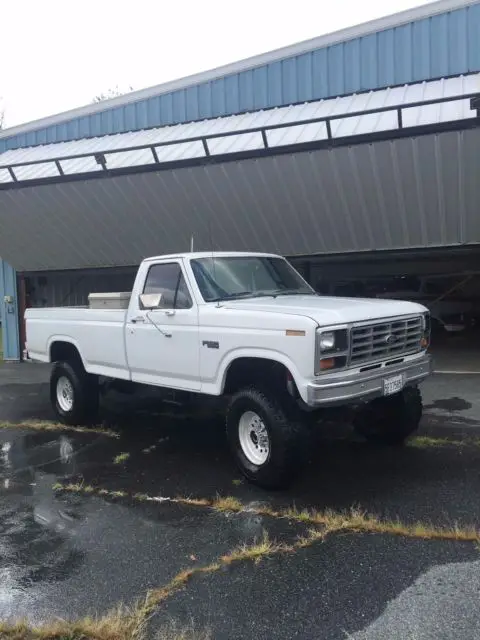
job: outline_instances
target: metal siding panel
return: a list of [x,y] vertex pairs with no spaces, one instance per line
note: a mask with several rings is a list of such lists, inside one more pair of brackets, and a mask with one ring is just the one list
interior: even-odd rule
[[291,58],[282,61],[281,65],[282,73],[282,98],[284,104],[291,104],[297,101],[297,80],[295,59]]
[[157,96],[148,99],[147,104],[147,126],[152,126],[151,123],[155,120],[160,121],[163,119],[160,115],[160,110],[161,100],[166,96]]
[[413,74],[412,37],[412,25],[408,24],[395,29],[394,38],[394,56],[395,60],[394,67],[394,84],[401,84],[411,82]]
[[187,116],[187,120],[195,120],[200,118],[199,112],[198,86],[189,87],[186,91],[186,102]]
[[[73,120],[67,123],[67,131],[68,131],[67,135],[69,139],[75,139],[79,137],[78,134],[78,120]],[[112,112],[112,116],[113,118],[113,114]]]
[[113,131],[113,116],[111,111],[109,110],[110,111],[103,112],[99,115],[101,115],[102,131],[106,131],[110,135]]
[[479,39],[480,25],[480,4],[476,4],[469,7],[465,10],[467,14],[468,52],[468,68],[464,71],[475,71],[480,70],[480,43]]
[[112,111],[113,131],[116,133],[124,131],[124,107],[117,107]]
[[344,43],[330,47],[327,51],[328,65],[329,91],[333,95],[341,95],[345,93],[345,78],[344,55]]
[[[14,269],[0,258],[0,324],[2,329],[3,357],[6,360],[20,360],[20,348],[18,318],[18,303],[16,273]],[[5,296],[12,296],[13,300],[13,304],[5,302]]]
[[21,146],[27,146],[25,147],[31,146],[36,144],[37,134],[37,132],[28,132],[28,133],[21,136],[20,137],[21,142]]
[[[212,90],[212,115],[218,117],[224,115],[226,112],[226,104],[225,87],[225,83],[223,79],[219,79],[211,82],[211,86]],[[187,120],[192,118],[188,118],[188,114],[187,113]]]
[[378,87],[378,66],[377,43],[376,33],[362,38],[361,37],[360,46],[360,72],[359,85],[361,90],[366,90],[372,87]]
[[430,19],[431,38],[430,40],[431,52],[430,56],[431,60],[431,73],[432,77],[437,78],[448,75],[448,55],[447,51],[448,41],[448,16],[444,14],[435,16]]
[[470,243],[480,243],[480,225],[479,204],[480,200],[479,161],[480,137],[480,129],[476,129],[471,132],[463,132],[458,141],[457,154],[461,159],[457,166],[461,172],[459,178],[461,182],[464,199],[462,205],[465,211],[465,221],[463,242]]
[[149,126],[148,123],[148,104],[146,100],[135,103],[135,116],[136,126],[133,128],[138,128],[143,129]]
[[377,34],[378,44],[379,85],[385,87],[391,86],[396,84],[394,80],[395,76],[395,45],[394,30],[387,30]]
[[[238,74],[234,74],[225,78],[226,108],[226,113],[234,113],[239,111],[239,81]],[[206,110],[203,112],[201,108],[201,117],[207,117],[206,113],[210,112]],[[205,85],[199,85],[199,92],[200,93]],[[201,105],[200,97],[199,100]]]
[[412,31],[413,68],[413,78],[415,81],[419,81],[429,77],[431,64],[430,59],[430,30],[429,21],[423,20],[413,24]]
[[239,76],[239,85],[240,111],[246,111],[251,110],[254,101],[253,92],[253,74],[252,70],[248,70],[240,73]]
[[361,71],[360,48],[360,39],[355,39],[344,44],[344,70],[345,82],[344,91],[347,93],[353,93],[359,90],[361,83]]
[[[199,113],[200,118],[207,118],[212,110],[212,90],[211,83],[206,83],[198,86]],[[231,86],[233,78],[235,78],[238,76],[233,76],[235,77],[229,78],[228,86]],[[238,99],[238,87],[237,89],[237,101]],[[227,98],[228,101],[228,95]]]
[[459,10],[461,11],[452,12],[449,16],[448,43],[447,42],[448,63],[449,75],[459,74],[463,71],[468,68],[468,37],[467,16],[468,14],[466,10]]
[[315,98],[319,98],[330,93],[328,60],[328,52],[326,48],[313,52],[312,72],[313,74],[313,94]]
[[310,101],[314,99],[313,86],[313,55],[312,51],[296,57],[297,89],[298,94],[296,102]]
[[[254,100],[253,109],[265,109],[268,105],[268,79],[267,68],[265,66],[253,69]],[[226,109],[223,113],[227,113]]]
[[42,129],[44,130],[39,130],[36,134],[36,144],[43,145],[41,144],[46,144],[47,142],[51,142],[56,139],[56,130],[53,136],[49,135],[47,140],[47,133],[51,131],[51,129]]
[[186,91],[183,89],[176,91],[172,94],[173,101],[172,122],[176,123],[181,122],[186,120]]
[[133,103],[124,106],[123,110],[124,116],[124,129],[129,130],[133,130],[138,127],[138,123],[136,117],[136,105]]
[[152,119],[148,126],[152,126],[154,121],[161,122],[165,122],[169,124],[176,122],[176,118],[174,114],[174,93],[161,96],[153,101],[153,108],[151,112]]
[[276,62],[267,66],[268,72],[267,71],[268,79],[268,106],[271,107],[282,103],[282,79],[281,81],[282,68],[280,62]]

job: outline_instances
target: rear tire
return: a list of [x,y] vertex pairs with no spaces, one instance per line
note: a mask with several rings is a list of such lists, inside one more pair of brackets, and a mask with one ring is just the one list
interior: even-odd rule
[[286,488],[298,474],[302,465],[302,445],[304,434],[303,424],[295,419],[295,414],[289,417],[289,412],[272,393],[253,387],[249,387],[239,391],[232,397],[227,411],[226,424],[227,436],[232,453],[240,470],[249,481],[262,487],[272,489]]
[[407,387],[401,392],[392,396],[375,399],[360,409],[354,417],[353,425],[356,432],[368,441],[376,444],[391,445],[400,445],[418,428],[422,415],[422,403],[421,394],[418,387]]
[[56,362],[53,368],[50,380],[50,390],[51,402],[58,419],[65,424],[74,426],[84,424],[91,424],[97,418],[99,407],[99,390],[97,377],[87,373],[80,362],[74,361],[72,362]]

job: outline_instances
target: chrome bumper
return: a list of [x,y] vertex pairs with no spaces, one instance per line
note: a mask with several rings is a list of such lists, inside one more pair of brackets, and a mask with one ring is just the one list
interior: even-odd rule
[[431,358],[427,353],[394,366],[385,366],[384,362],[380,368],[363,372],[354,371],[346,372],[342,375],[330,376],[326,375],[307,385],[307,403],[309,407],[332,406],[370,400],[383,395],[383,383],[384,379],[397,374],[403,373],[405,386],[417,384],[427,377],[432,371]]

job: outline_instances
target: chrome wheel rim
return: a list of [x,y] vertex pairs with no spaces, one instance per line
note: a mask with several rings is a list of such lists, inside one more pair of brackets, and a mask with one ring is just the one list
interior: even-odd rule
[[61,376],[57,382],[56,390],[57,402],[59,406],[64,412],[68,412],[72,410],[74,402],[74,393],[73,386],[69,379],[65,376]]
[[270,440],[268,432],[263,421],[259,415],[252,411],[247,411],[240,417],[239,424],[239,440],[242,451],[249,462],[259,466],[266,462],[270,453]]

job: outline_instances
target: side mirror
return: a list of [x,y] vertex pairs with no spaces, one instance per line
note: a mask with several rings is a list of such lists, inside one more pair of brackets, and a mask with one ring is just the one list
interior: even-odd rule
[[159,309],[162,299],[162,293],[152,293],[150,294],[141,294],[139,297],[139,306],[144,310],[152,310]]

